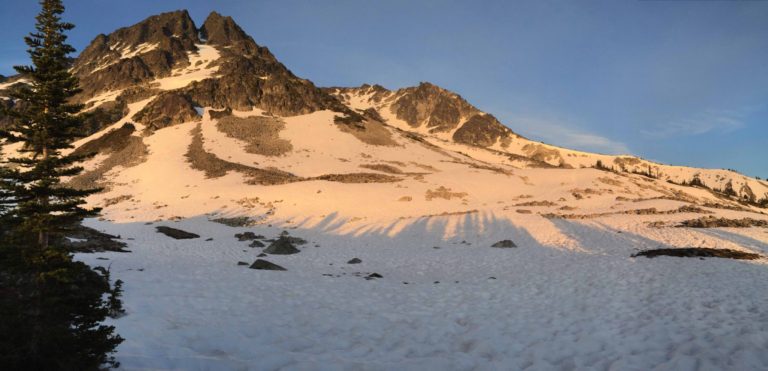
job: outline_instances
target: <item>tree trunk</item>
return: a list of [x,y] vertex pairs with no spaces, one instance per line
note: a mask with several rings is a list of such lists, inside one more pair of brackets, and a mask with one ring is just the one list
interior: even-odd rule
[[[47,229],[47,226],[43,226],[39,232],[38,238],[38,242],[39,246],[43,249],[47,249],[49,244],[49,233]],[[42,152],[43,161],[46,161],[48,159],[49,155],[48,147],[43,145]],[[44,196],[39,199],[39,204],[43,206],[47,206],[49,202],[48,196]],[[48,110],[46,107],[46,114]]]

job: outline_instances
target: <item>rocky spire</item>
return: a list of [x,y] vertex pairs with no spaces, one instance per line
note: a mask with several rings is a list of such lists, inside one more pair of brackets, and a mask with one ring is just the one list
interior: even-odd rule
[[210,13],[200,29],[200,35],[208,44],[215,45],[225,45],[230,47],[243,54],[251,54],[258,51],[259,47],[252,38],[245,33],[239,25],[229,16],[223,16],[215,11]]

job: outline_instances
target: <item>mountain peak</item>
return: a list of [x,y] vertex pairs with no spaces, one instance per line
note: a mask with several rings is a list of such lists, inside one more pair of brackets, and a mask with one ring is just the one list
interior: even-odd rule
[[182,40],[187,40],[196,43],[200,42],[195,24],[187,10],[178,10],[176,11],[163,13],[149,17],[133,26],[121,28],[109,35],[111,39],[116,39],[127,45],[138,45],[144,43],[163,43],[170,37],[178,38]]

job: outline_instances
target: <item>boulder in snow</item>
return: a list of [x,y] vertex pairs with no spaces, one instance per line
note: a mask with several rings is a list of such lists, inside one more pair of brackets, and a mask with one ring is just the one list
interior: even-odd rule
[[518,246],[512,241],[507,239],[508,240],[503,240],[496,243],[492,245],[492,247],[499,248],[514,248]]
[[165,226],[157,226],[156,228],[157,232],[165,235],[175,239],[193,239],[201,237],[196,234],[177,229]]
[[263,251],[268,254],[282,255],[286,255],[295,254],[301,252],[294,245],[291,240],[290,237],[282,235],[268,247]]
[[263,270],[286,271],[286,269],[280,266],[265,260],[259,259],[258,259],[248,268],[252,269]]

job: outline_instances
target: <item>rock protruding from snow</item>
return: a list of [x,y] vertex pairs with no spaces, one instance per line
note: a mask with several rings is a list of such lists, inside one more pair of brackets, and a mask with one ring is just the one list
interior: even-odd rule
[[193,239],[201,237],[196,234],[173,228],[165,226],[157,226],[156,229],[158,233],[164,234],[169,237],[176,239]]
[[358,258],[353,258],[346,263],[349,264],[358,264],[362,263],[362,260]]
[[270,246],[263,251],[268,254],[279,255],[288,255],[295,254],[301,252],[294,245],[292,241],[290,236],[281,235],[277,240],[270,244]]
[[503,240],[495,243],[491,246],[493,247],[498,248],[514,248],[518,246],[512,241],[508,239],[507,240]]
[[760,227],[768,227],[768,220],[756,219],[747,217],[740,219],[729,219],[721,217],[719,218],[709,215],[711,216],[702,217],[695,219],[682,221],[679,226],[681,227],[700,228],[711,228],[726,227],[737,228]]
[[263,236],[256,235],[254,232],[247,231],[242,233],[235,234],[235,238],[237,238],[239,242],[240,241],[250,241],[258,239],[263,239]]
[[263,270],[282,271],[286,271],[287,269],[283,267],[265,260],[262,259],[258,259],[248,268],[252,269]]
[[664,248],[662,249],[646,250],[633,255],[631,257],[644,256],[648,258],[653,258],[659,256],[684,257],[697,257],[701,258],[710,257],[724,258],[740,260],[753,260],[761,258],[760,254],[746,252],[730,249],[704,248]]
[[133,119],[146,125],[146,131],[150,132],[182,123],[197,120],[201,118],[193,103],[188,96],[174,92],[171,92],[161,95],[154,99],[143,109],[134,115]]
[[358,88],[327,88],[326,90],[351,106],[370,114],[380,117],[378,109],[389,111],[399,120],[403,121],[411,128],[423,133],[447,135],[446,139],[450,139],[458,143],[476,146],[489,147],[497,143],[505,146],[517,135],[491,115],[482,112],[457,94],[428,82],[422,82],[417,86],[391,91],[377,85],[363,85]]

